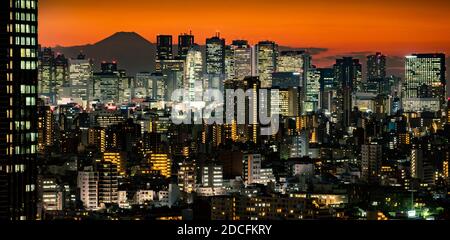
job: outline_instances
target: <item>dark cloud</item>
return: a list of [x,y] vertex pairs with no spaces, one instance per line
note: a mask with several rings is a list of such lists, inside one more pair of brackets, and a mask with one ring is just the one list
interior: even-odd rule
[[279,46],[279,50],[282,51],[306,51],[312,55],[316,55],[324,53],[328,51],[329,50],[328,48],[314,47],[300,47],[296,48],[287,46]]

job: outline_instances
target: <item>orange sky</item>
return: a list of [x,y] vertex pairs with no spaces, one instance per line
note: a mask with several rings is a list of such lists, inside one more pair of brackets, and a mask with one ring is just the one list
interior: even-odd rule
[[239,38],[247,39],[252,43],[262,40],[273,40],[282,45],[298,47],[318,47],[329,48],[332,53],[379,50],[389,54],[405,54],[428,51],[450,52],[450,0],[425,0],[421,1],[393,0],[307,0],[168,0],[128,0],[124,1],[104,0],[40,0],[40,43],[45,46],[61,45],[66,46],[94,43],[118,31],[135,31],[154,43],[157,34],[170,34],[174,35],[191,30],[196,37],[196,43],[203,44],[206,38],[219,31],[228,41]]

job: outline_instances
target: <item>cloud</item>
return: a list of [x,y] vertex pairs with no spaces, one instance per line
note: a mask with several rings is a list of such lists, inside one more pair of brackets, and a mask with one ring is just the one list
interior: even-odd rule
[[279,51],[306,51],[312,55],[316,55],[324,53],[330,50],[328,48],[314,47],[295,47],[283,46],[279,46]]

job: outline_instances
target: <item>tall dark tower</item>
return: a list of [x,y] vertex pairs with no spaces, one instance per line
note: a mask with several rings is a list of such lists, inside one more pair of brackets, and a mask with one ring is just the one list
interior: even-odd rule
[[192,45],[194,45],[194,36],[191,34],[183,34],[178,36],[178,57],[183,58],[185,58],[186,57],[188,52]]
[[367,56],[367,78],[369,82],[378,81],[378,82],[384,80],[386,77],[386,56],[383,55],[379,52],[375,53],[377,54]]
[[38,58],[37,54],[38,48],[37,39],[37,0],[18,0],[16,1],[0,1],[0,8],[0,141],[0,218],[15,220],[30,220],[36,218],[36,163],[37,141],[37,109],[36,105],[38,72],[37,65]]
[[341,59],[337,59],[334,65],[334,71],[336,86],[338,86],[338,95],[340,103],[340,119],[343,128],[351,126],[352,99],[352,95],[360,89],[362,75],[361,71],[362,67],[358,59],[354,59],[351,57],[345,57]]
[[157,38],[157,59],[160,60],[165,60],[172,59],[173,55],[172,48],[172,36],[170,35],[158,35]]

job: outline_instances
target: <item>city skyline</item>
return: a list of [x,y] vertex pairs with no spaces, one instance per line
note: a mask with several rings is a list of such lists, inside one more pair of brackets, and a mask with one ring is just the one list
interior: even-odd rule
[[[446,12],[450,4],[440,0],[430,0],[425,3],[380,0],[375,3],[349,0],[334,3],[329,0],[311,3],[282,0],[275,3],[258,1],[220,3],[199,0],[187,3],[177,0],[159,3],[137,0],[125,2],[80,0],[67,2],[28,0],[9,0],[0,4],[0,220],[277,220],[450,220],[450,94],[447,73],[449,61],[446,51],[450,42]],[[92,44],[82,45],[78,41],[88,42],[105,33],[110,36]],[[52,41],[77,45],[72,47],[54,46]]]
[[[356,52],[381,51],[389,55],[405,55],[415,52],[449,52],[450,40],[449,21],[446,14],[450,8],[448,1],[434,0],[426,3],[398,1],[369,2],[354,4],[354,1],[345,1],[339,4],[328,1],[318,3],[300,2],[285,0],[276,3],[247,1],[237,6],[236,2],[225,5],[198,0],[184,6],[179,10],[172,8],[181,2],[156,3],[146,1],[134,0],[130,2],[105,5],[103,0],[90,3],[84,1],[67,1],[63,3],[51,0],[43,1],[40,16],[40,44],[48,46],[69,46],[93,43],[117,31],[136,31],[152,42],[156,42],[156,34],[169,34],[174,35],[191,30],[202,41],[219,30],[227,39],[228,44],[233,39],[247,39],[252,46],[261,40],[272,40],[281,45],[293,47],[312,47],[326,49],[327,55],[336,55]],[[118,14],[122,16],[121,21],[117,21]],[[371,19],[364,16],[377,16]],[[54,21],[54,19],[62,19],[65,21]],[[184,22],[179,19],[190,19]],[[168,14],[164,9],[170,9]],[[99,12],[97,6],[102,8]]]

